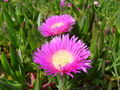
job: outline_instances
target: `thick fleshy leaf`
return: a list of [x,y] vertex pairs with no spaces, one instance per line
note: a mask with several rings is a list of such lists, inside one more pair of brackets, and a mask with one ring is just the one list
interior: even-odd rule
[[13,72],[10,66],[10,64],[9,64],[6,56],[5,53],[2,53],[2,59],[1,60],[2,66],[5,72],[9,75],[13,75]]

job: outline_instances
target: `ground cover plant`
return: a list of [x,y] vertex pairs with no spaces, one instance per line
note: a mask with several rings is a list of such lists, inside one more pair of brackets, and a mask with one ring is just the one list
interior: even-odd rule
[[1,0],[0,3],[0,90],[120,90],[120,0]]

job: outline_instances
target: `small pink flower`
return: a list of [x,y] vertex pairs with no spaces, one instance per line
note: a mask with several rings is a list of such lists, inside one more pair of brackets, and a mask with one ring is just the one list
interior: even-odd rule
[[38,47],[36,52],[35,50],[33,57],[33,60],[35,63],[40,65],[40,68],[44,69],[47,74],[47,75],[51,75],[56,76],[54,75],[60,74],[62,76],[64,74],[66,74],[72,77],[73,77],[72,73],[80,73],[82,71],[87,72],[87,68],[88,69],[92,67],[90,64],[91,64],[91,60],[87,60],[87,59],[90,55],[90,51],[84,43],[80,40],[78,40],[78,37],[73,36],[70,38],[69,34],[65,35],[59,36],[54,37],[51,41],[44,44],[40,49]]
[[61,0],[60,3],[61,8],[62,7],[65,6],[65,0]]
[[81,8],[77,7],[77,10],[80,11],[80,9]]
[[8,2],[10,0],[3,0],[4,2]]
[[68,7],[72,7],[72,4],[70,3],[67,4]]
[[93,4],[97,6],[101,5],[100,4],[98,1],[94,1]]
[[57,15],[49,17],[39,28],[39,30],[43,36],[47,37],[57,35],[59,35],[65,32],[69,32],[72,28],[72,25],[76,24],[75,23],[75,19],[71,16],[67,14],[63,14],[65,15]]

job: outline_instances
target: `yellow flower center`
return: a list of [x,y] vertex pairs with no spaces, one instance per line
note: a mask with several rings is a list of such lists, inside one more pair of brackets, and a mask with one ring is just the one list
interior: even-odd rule
[[51,28],[54,28],[59,27],[65,24],[61,22],[57,23],[56,23],[51,26]]
[[58,69],[60,69],[60,67],[62,67],[69,63],[71,63],[73,60],[73,55],[69,52],[65,50],[59,50],[59,51],[55,53],[52,57],[52,61],[54,66]]

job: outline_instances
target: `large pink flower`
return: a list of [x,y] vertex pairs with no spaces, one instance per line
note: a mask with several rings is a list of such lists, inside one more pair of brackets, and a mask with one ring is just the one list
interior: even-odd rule
[[78,38],[74,36],[70,37],[67,33],[67,35],[58,36],[54,37],[51,41],[46,43],[47,44],[41,45],[43,46],[39,49],[38,47],[36,52],[35,50],[33,57],[33,60],[35,63],[40,65],[40,68],[44,69],[47,74],[48,75],[52,75],[54,76],[58,74],[62,75],[64,74],[71,75],[69,76],[73,77],[72,72],[75,73],[80,73],[80,71],[88,72],[86,71],[88,70],[86,69],[91,68],[90,62],[91,64],[91,60],[87,60],[87,59],[90,55],[90,52],[86,45],[80,40],[78,40]]
[[65,15],[57,15],[49,17],[39,28],[39,30],[43,36],[47,37],[57,35],[63,34],[62,33],[70,31],[72,28],[71,26],[75,24],[75,19],[71,16],[67,14],[63,14]]

